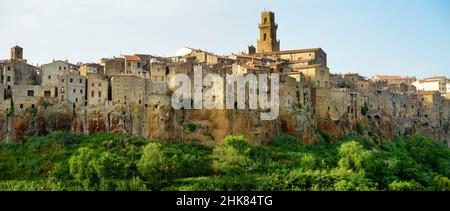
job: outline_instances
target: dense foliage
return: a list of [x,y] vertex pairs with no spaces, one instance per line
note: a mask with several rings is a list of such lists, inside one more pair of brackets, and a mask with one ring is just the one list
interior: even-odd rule
[[244,137],[229,136],[224,139],[221,145],[212,148],[196,144],[168,143],[147,140],[143,138],[109,134],[80,135],[55,132],[43,137],[35,137],[24,143],[0,144],[0,190],[115,190],[120,191],[133,190],[137,191],[152,190],[310,190],[364,191],[369,190],[402,191],[435,190],[446,191],[450,190],[450,148],[419,135],[406,138],[397,138],[391,142],[374,142],[349,137],[339,142],[305,145],[289,136],[280,135],[267,146],[251,146]]

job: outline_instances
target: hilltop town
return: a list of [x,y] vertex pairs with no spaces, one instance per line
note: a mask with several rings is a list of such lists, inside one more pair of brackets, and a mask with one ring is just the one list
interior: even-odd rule
[[[32,66],[24,57],[24,49],[19,46],[12,47],[10,59],[0,60],[0,139],[5,142],[25,140],[33,135],[43,135],[57,130],[87,134],[107,132],[142,136],[154,139],[194,142],[210,145],[218,144],[226,135],[243,135],[254,144],[263,144],[279,133],[289,134],[306,143],[337,140],[348,134],[358,134],[377,141],[393,139],[395,135],[404,136],[420,133],[450,145],[450,80],[443,76],[418,79],[413,77],[383,76],[364,77],[356,73],[332,74],[327,64],[327,53],[320,48],[293,50],[280,50],[274,12],[263,11],[259,25],[260,36],[255,47],[250,45],[245,52],[225,56],[191,48],[179,49],[174,57],[162,57],[144,54],[122,55],[111,58],[103,58],[97,63],[79,63],[73,64],[66,60],[56,60],[40,66]],[[195,67],[202,67],[205,73],[248,75],[247,74],[280,73],[280,116],[274,121],[260,121],[258,110],[173,110],[170,99],[175,89],[168,81],[178,73],[192,75]]]

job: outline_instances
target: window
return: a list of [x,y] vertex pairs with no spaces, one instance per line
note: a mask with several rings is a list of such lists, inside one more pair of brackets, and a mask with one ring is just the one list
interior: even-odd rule
[[66,70],[66,67],[64,67],[64,70]]
[[75,102],[78,102],[78,98],[75,98]]
[[10,65],[9,67],[8,65],[7,70],[10,71],[11,69]]
[[34,90],[28,90],[27,92],[27,96],[32,97],[34,96]]
[[83,90],[81,89],[80,88],[80,93],[83,94]]
[[267,38],[267,34],[265,32],[264,35],[263,39],[265,42]]
[[7,76],[7,82],[10,82],[11,81],[11,77],[9,76]]
[[91,91],[91,97],[94,98],[94,91]]
[[101,83],[99,83],[98,86],[101,87]]
[[50,97],[51,95],[51,91],[47,90],[45,91],[44,92],[44,96],[46,97]]
[[93,87],[96,85],[93,83],[90,85]]
[[62,79],[61,78],[61,82],[64,82],[66,80]]
[[20,104],[20,108],[23,108],[23,104]]
[[73,79],[71,77],[69,81],[71,83],[73,83]]
[[73,89],[73,93],[76,93],[76,89]]
[[49,74],[48,79],[51,79],[51,76]]
[[98,97],[101,98],[101,91],[98,92]]
[[79,82],[82,83],[83,81],[83,79],[79,79]]

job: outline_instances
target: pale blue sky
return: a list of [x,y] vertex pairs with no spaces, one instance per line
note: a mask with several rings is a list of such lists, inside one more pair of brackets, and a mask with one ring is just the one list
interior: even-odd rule
[[278,0],[149,0],[0,0],[0,58],[9,58],[9,47],[18,44],[25,48],[25,56],[31,62],[40,64],[50,62],[53,58],[60,59],[68,58],[72,62],[97,62],[100,58],[116,56],[121,54],[144,53],[169,56],[174,54],[176,50],[185,46],[203,49],[221,54],[243,51],[248,44],[255,44],[258,34],[257,26],[260,13],[265,8],[276,12],[276,20],[279,25],[278,35],[283,50],[317,47],[323,48],[328,54],[329,66],[332,72],[359,72],[367,76],[378,74],[427,76],[438,75],[450,76],[450,1],[446,0]]

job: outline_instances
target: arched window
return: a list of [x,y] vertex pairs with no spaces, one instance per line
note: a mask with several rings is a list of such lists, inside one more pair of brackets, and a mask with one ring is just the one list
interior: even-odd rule
[[265,42],[267,38],[267,34],[265,32],[264,35],[263,39]]
[[267,18],[264,18],[264,24],[267,24]]

